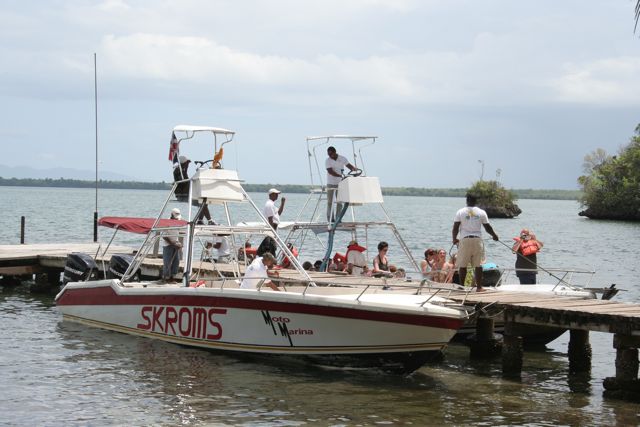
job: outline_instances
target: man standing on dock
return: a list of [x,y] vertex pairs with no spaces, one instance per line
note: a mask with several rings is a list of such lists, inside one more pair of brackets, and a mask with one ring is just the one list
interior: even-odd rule
[[477,198],[474,194],[467,193],[466,197],[467,207],[458,210],[455,216],[452,232],[453,245],[457,244],[459,248],[456,259],[456,266],[459,270],[460,284],[463,285],[467,274],[467,267],[470,263],[474,267],[475,281],[478,292],[483,291],[482,263],[484,256],[484,246],[481,238],[482,232],[482,226],[492,236],[495,241],[500,240],[489,223],[487,215],[485,211],[475,206],[477,202]]

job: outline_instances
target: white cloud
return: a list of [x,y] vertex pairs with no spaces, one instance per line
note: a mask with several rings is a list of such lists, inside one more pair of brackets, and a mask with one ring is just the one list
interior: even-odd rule
[[416,105],[458,104],[463,105],[505,105],[567,101],[585,103],[640,102],[639,57],[626,57],[601,60],[585,65],[569,64],[556,69],[543,58],[529,58],[530,53],[519,46],[520,40],[504,35],[485,33],[478,34],[472,47],[466,51],[433,51],[378,54],[358,58],[328,54],[307,58],[245,51],[221,44],[211,38],[191,36],[174,36],[163,34],[138,33],[124,36],[107,35],[103,40],[102,48],[109,73],[115,79],[157,80],[183,84],[183,91],[210,89],[232,92],[239,96],[250,96],[257,100],[308,105],[314,98],[323,103],[329,93],[340,104],[381,103]]
[[128,11],[132,9],[125,1],[121,0],[106,0],[97,6],[98,9],[105,12],[119,11]]
[[327,90],[345,97],[369,94],[374,98],[397,98],[410,97],[414,92],[413,82],[408,79],[404,63],[388,57],[371,57],[363,59],[341,58],[335,55],[321,55],[311,60],[274,55],[264,55],[236,50],[202,37],[187,37],[140,33],[121,37],[110,35],[103,40],[103,51],[111,73],[116,73],[121,78],[154,79],[186,83],[190,86],[196,84],[204,86],[229,87],[239,90],[244,87],[254,91],[262,89],[262,93],[270,92],[277,88],[292,88],[302,97],[315,93],[321,94]]
[[604,104],[613,105],[617,104],[636,105],[640,103],[640,60],[640,56],[632,57],[624,57],[603,59],[584,64],[570,63],[563,65],[564,73],[561,77],[550,82],[550,86],[557,90],[557,97],[558,101],[591,104]]

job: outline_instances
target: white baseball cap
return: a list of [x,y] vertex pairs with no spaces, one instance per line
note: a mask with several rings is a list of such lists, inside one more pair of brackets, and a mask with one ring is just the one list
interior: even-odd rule
[[182,155],[178,157],[179,163],[182,164],[186,162],[190,162],[190,159],[186,156]]
[[182,219],[180,210],[177,208],[173,208],[171,212],[171,215],[172,219],[178,219],[178,220]]
[[268,194],[279,194],[282,192],[280,191],[275,188],[271,188],[268,192]]

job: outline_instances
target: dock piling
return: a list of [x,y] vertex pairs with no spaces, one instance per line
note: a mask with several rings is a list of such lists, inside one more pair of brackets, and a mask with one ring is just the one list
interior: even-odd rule
[[20,237],[20,244],[24,244],[25,242],[25,216],[21,216],[21,220]]
[[619,398],[636,402],[640,402],[640,381],[638,378],[639,365],[638,356],[638,348],[640,345],[640,337],[628,335],[616,334],[614,336],[613,345],[616,350],[616,359],[615,364],[616,372],[616,376],[605,378],[603,384],[605,389],[604,394],[605,397]]
[[470,346],[470,359],[484,359],[493,357],[499,354],[502,351],[501,342],[495,338],[494,329],[494,319],[490,317],[478,317],[476,324],[476,335]]
[[524,352],[523,347],[523,341],[522,337],[516,334],[515,327],[515,323],[507,318],[506,313],[505,316],[504,339],[502,350],[502,376],[508,378],[520,378],[523,364],[523,356]]
[[592,349],[589,340],[589,330],[570,329],[570,339],[568,347],[569,369],[570,374],[571,373],[591,372]]

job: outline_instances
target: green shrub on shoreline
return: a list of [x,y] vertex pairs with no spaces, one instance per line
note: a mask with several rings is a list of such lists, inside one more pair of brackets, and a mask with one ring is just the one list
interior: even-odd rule
[[578,177],[578,183],[583,187],[583,195],[579,200],[586,209],[578,214],[593,219],[607,219],[640,221],[640,123],[635,130],[635,134],[630,140],[628,144],[621,148],[617,155],[608,155],[604,150],[600,148],[586,155],[583,164],[585,175]]

